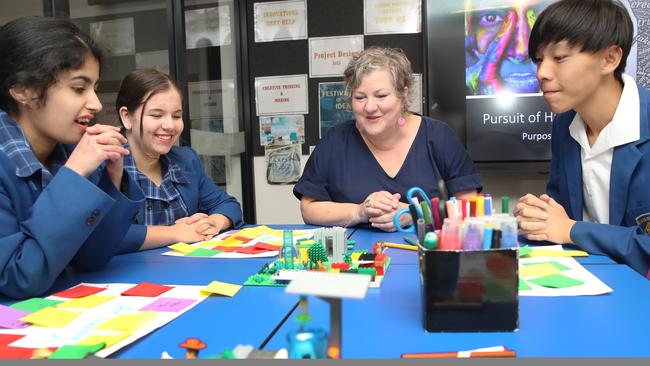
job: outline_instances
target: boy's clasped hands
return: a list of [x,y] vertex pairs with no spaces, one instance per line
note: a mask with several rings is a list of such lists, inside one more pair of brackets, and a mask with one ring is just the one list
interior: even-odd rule
[[520,198],[515,208],[515,213],[520,231],[528,239],[534,241],[548,241],[559,244],[568,243],[572,243],[570,235],[571,229],[575,221],[569,218],[563,206],[561,205],[548,195],[544,194],[538,197],[532,194],[527,194]]

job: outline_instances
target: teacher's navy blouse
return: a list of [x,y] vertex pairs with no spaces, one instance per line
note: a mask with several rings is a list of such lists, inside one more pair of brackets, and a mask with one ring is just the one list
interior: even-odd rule
[[475,166],[454,132],[443,122],[422,116],[422,122],[413,143],[401,168],[395,176],[389,177],[372,154],[355,126],[355,121],[349,121],[334,128],[315,148],[307,163],[301,178],[294,187],[293,193],[300,200],[304,194],[320,201],[329,201],[345,203],[362,203],[370,193],[383,190],[393,193],[400,193],[402,202],[406,202],[406,194],[409,188],[416,186],[420,187],[431,197],[438,196],[438,180],[443,178],[450,195],[467,190],[482,190],[482,181]]

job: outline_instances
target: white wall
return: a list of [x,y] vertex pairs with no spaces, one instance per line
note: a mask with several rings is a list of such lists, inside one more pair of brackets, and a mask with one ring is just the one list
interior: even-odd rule
[[[302,224],[303,222],[299,206],[299,200],[295,198],[292,192],[294,185],[271,185],[267,183],[266,176],[266,162],[264,156],[256,156],[253,160],[255,183],[255,191],[256,213],[257,223],[264,224]],[[304,166],[308,158],[306,155],[301,155],[301,171],[304,170]]]

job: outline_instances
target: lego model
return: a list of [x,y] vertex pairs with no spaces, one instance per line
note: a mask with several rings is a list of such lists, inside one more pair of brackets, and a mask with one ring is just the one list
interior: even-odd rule
[[343,261],[343,254],[347,251],[346,234],[346,229],[344,228],[335,226],[330,228],[323,228],[317,229],[314,233],[314,240],[319,241],[324,246],[327,256],[330,261],[335,263]]
[[[297,275],[302,272],[311,271],[360,274],[365,274],[371,277],[370,287],[380,287],[391,259],[385,254],[384,249],[380,242],[375,243],[372,254],[364,250],[348,251],[348,244],[345,238],[345,229],[335,227],[315,230],[314,239],[298,240],[295,246],[290,236],[285,235],[285,242],[280,252],[279,258],[272,262],[267,263],[255,274],[249,277],[243,285],[256,286],[285,286]],[[326,245],[321,241],[326,240]]]

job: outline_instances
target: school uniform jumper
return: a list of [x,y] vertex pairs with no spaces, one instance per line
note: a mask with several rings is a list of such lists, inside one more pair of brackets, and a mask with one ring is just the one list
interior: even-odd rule
[[131,156],[125,157],[125,169],[144,191],[147,200],[140,208],[120,246],[119,253],[126,253],[136,251],[143,245],[146,235],[146,225],[171,225],[177,219],[199,212],[209,214],[221,214],[229,218],[233,224],[233,228],[239,228],[244,224],[240,205],[236,199],[217,187],[211,178],[206,175],[199,157],[192,148],[173,146],[169,153],[160,157],[163,164],[163,181],[159,187],[152,187],[153,183],[137,169]]
[[98,270],[105,266],[115,253],[144,197],[137,185],[124,172],[124,177],[128,182],[128,192],[124,195],[114,187],[104,169],[100,167],[91,177],[86,178],[63,166],[74,147],[57,144],[50,158],[51,172],[37,160],[21,129],[5,112],[0,110],[0,294],[16,298],[25,298],[39,295],[48,290],[56,278],[68,265],[81,270]]
[[640,139],[614,148],[611,169],[609,193],[609,224],[600,224],[583,221],[583,181],[581,165],[581,147],[570,135],[569,127],[576,113],[571,111],[558,115],[553,125],[552,158],[547,193],[563,206],[570,218],[577,221],[570,232],[572,241],[590,253],[608,255],[617,262],[627,264],[644,276],[648,273],[650,266],[650,145],[650,91],[638,86],[640,109]]

